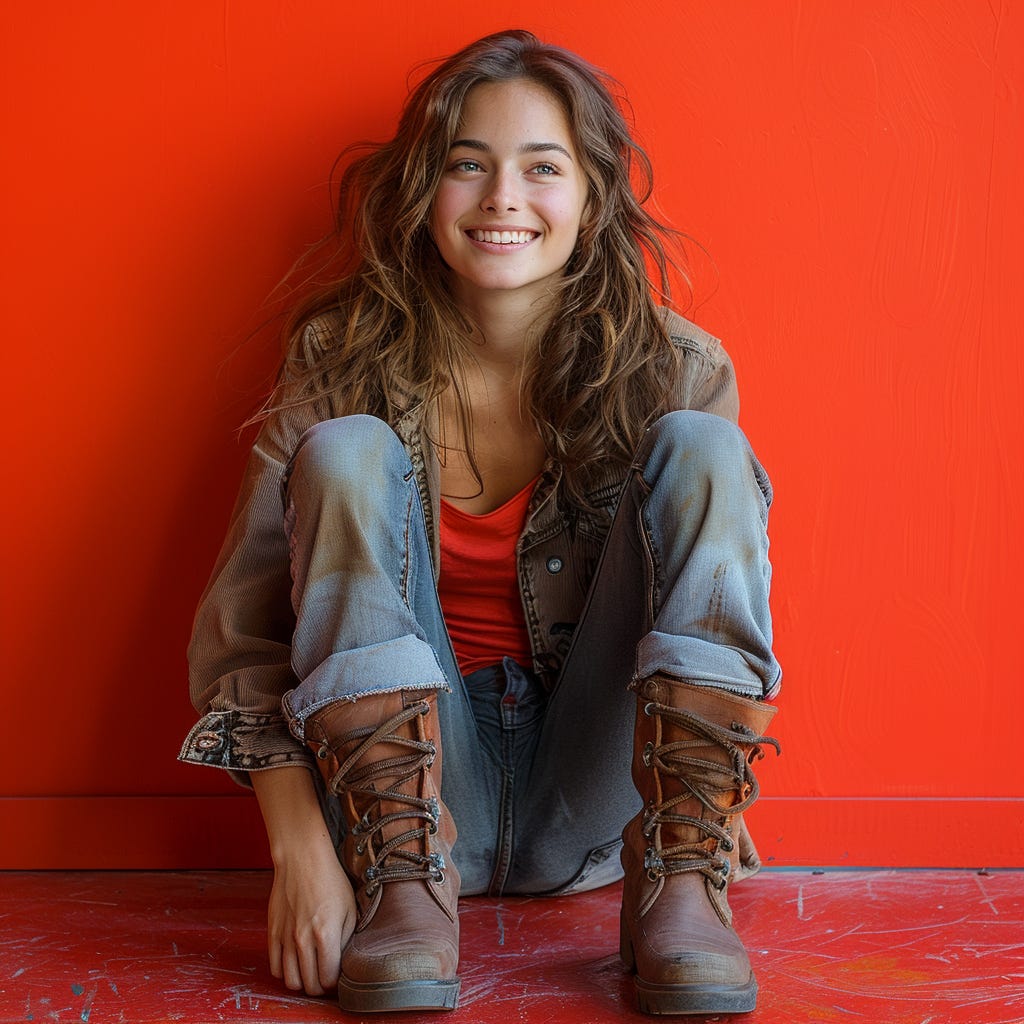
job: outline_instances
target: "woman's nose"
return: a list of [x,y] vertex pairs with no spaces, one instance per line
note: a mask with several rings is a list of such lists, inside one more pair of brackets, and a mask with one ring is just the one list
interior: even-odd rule
[[521,207],[521,196],[518,186],[518,176],[510,172],[499,171],[489,180],[489,185],[481,201],[481,208],[486,212],[497,212],[516,211]]

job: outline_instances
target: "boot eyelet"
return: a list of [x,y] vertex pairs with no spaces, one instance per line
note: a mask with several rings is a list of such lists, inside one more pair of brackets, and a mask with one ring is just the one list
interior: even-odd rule
[[644,705],[643,712],[645,716],[650,717],[653,715],[654,704],[653,702],[649,702]]
[[654,745],[653,742],[647,742],[644,747],[641,753],[641,759],[644,766],[649,767],[651,766],[651,761],[654,749]]
[[355,848],[357,855],[361,856],[365,854],[366,850],[366,845],[365,841],[358,843]]
[[650,881],[655,882],[665,874],[665,867],[663,859],[657,851],[652,847],[648,847],[645,851],[644,856],[644,866],[648,877]]
[[446,877],[446,862],[443,855],[435,852],[431,854],[428,858],[432,879],[439,884],[443,884]]
[[656,828],[660,822],[656,806],[652,804],[645,809],[641,821],[641,831],[645,838],[651,839]]
[[327,760],[330,755],[330,749],[326,743],[320,746],[316,754],[317,758],[321,760]]

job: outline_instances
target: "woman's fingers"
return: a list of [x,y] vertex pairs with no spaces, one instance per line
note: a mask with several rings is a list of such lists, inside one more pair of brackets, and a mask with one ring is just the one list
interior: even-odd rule
[[282,952],[282,948],[280,943],[272,933],[268,933],[268,952],[269,966],[272,976],[278,979],[283,979]]
[[301,986],[309,996],[319,996],[324,994],[324,989],[320,983],[318,963],[318,951],[311,932],[306,932],[298,944],[296,952],[301,979]]
[[344,943],[341,919],[338,915],[328,923],[315,930],[316,951],[319,983],[326,992],[331,989],[339,982],[341,953]]
[[293,942],[289,940],[284,943],[282,950],[282,977],[287,988],[293,991],[301,991],[304,987],[299,955]]

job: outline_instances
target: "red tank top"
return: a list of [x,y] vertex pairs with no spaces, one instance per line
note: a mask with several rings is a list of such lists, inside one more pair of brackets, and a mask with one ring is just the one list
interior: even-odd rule
[[519,589],[516,566],[516,544],[522,532],[536,478],[500,508],[482,515],[469,514],[442,499],[440,517],[440,572],[438,588],[442,610],[462,675],[467,675],[476,670],[499,662],[507,655],[525,667],[532,667],[532,654]]

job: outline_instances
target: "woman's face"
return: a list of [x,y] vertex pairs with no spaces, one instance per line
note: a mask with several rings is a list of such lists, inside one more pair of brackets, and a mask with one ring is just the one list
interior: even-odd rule
[[551,282],[561,277],[575,246],[589,188],[561,105],[547,89],[527,80],[476,85],[467,96],[460,126],[431,208],[430,229],[441,255],[453,274],[456,297],[469,305],[495,292],[516,293],[530,301],[548,296]]

